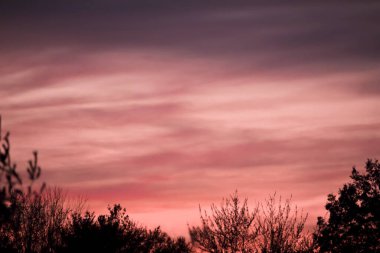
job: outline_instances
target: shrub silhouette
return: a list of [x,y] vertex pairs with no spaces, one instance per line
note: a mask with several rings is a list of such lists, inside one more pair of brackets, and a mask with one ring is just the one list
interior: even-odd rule
[[322,252],[380,252],[380,165],[378,161],[368,160],[366,164],[364,174],[359,173],[354,166],[351,175],[352,182],[346,183],[339,191],[338,196],[331,194],[328,195],[328,200],[326,206],[329,216],[327,220],[321,217],[318,218],[318,228],[314,235],[318,248]]
[[87,212],[83,215],[76,213],[73,214],[72,219],[66,239],[66,244],[59,252],[131,252],[148,253],[152,252],[156,253],[185,252],[191,252],[190,246],[185,242],[184,238],[179,238],[175,241],[162,231],[159,227],[153,230],[149,230],[143,227],[139,226],[134,222],[130,220],[124,208],[117,204],[109,209],[109,215],[100,215],[97,219],[93,213]]

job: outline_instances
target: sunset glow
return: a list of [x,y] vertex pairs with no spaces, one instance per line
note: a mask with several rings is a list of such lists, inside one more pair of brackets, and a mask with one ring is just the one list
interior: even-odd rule
[[62,187],[72,196],[81,195],[86,197],[90,207],[100,213],[105,212],[108,204],[119,203],[126,207],[132,218],[149,226],[160,225],[172,235],[187,235],[187,224],[198,223],[198,207],[218,203],[236,189],[252,205],[275,192],[283,196],[292,196],[293,201],[309,215],[309,226],[315,225],[317,216],[323,216],[327,194],[334,192],[348,179],[352,166],[363,168],[366,158],[380,158],[380,53],[379,42],[380,6],[377,2],[357,3],[353,2],[321,4],[300,3],[292,5],[218,1],[192,1],[185,3],[165,1],[146,4],[112,0],[108,1],[69,1],[65,7],[48,1],[39,1],[22,6],[17,3],[0,4],[0,111],[3,121],[2,128],[11,131],[13,157],[22,168],[34,149],[39,151],[44,182]]

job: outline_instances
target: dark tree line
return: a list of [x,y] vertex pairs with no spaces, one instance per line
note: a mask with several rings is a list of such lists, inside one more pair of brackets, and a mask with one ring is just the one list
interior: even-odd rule
[[130,253],[158,253],[191,252],[191,245],[182,237],[172,238],[158,227],[152,230],[138,225],[129,218],[125,209],[118,205],[109,208],[109,214],[97,216],[89,211],[83,212],[80,203],[73,207],[69,206],[62,191],[56,188],[46,188],[44,183],[38,186],[38,180],[41,174],[41,169],[38,163],[38,154],[34,153],[33,159],[29,161],[27,169],[27,181],[23,180],[16,168],[16,164],[12,163],[10,150],[9,133],[3,139],[0,151],[0,253],[75,253],[79,252]]
[[64,239],[65,243],[59,252],[136,252],[147,253],[152,252],[159,253],[182,252],[190,252],[190,247],[183,237],[174,239],[170,237],[158,227],[153,230],[149,230],[143,227],[139,226],[134,222],[130,220],[125,210],[119,205],[115,205],[109,208],[109,214],[105,215],[101,215],[96,218],[94,213],[87,212],[83,215],[77,214],[73,214],[69,228],[64,235]]
[[28,163],[26,170],[27,180],[22,178],[11,159],[9,133],[1,140],[0,155],[0,253],[65,253],[70,252],[145,253],[175,253],[200,252],[223,253],[246,253],[250,252],[267,253],[345,252],[380,252],[380,163],[376,160],[368,160],[363,174],[353,168],[350,182],[342,186],[337,195],[329,194],[326,206],[328,213],[326,218],[319,217],[315,230],[311,232],[305,231],[306,216],[295,207],[288,198],[284,200],[274,194],[250,211],[247,199],[241,200],[236,192],[228,198],[223,200],[220,206],[213,204],[209,213],[200,208],[200,226],[189,226],[190,243],[184,237],[172,238],[158,227],[154,229],[149,229],[136,223],[130,219],[124,208],[117,204],[108,208],[108,214],[96,216],[93,212],[84,210],[82,201],[69,206],[64,193],[60,189],[45,187],[44,183],[38,183],[41,173],[37,152],[33,153],[33,157]]

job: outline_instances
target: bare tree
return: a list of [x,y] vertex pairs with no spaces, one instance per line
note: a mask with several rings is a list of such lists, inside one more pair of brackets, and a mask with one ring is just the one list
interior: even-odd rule
[[210,252],[214,253],[219,252],[229,252],[233,253],[238,252],[253,252],[253,247],[259,230],[254,221],[256,217],[258,209],[256,208],[251,212],[248,207],[247,200],[246,198],[241,204],[237,192],[222,201],[220,208],[213,204],[212,203],[210,216],[206,211],[202,212],[201,206],[200,211],[201,226],[188,228],[192,242],[196,247],[205,252]]
[[43,193],[30,195],[20,196],[15,204],[15,208],[8,227],[8,237],[12,239],[12,244],[17,246],[17,252],[54,252],[63,243],[62,238],[69,220],[71,210],[67,202],[66,195],[58,188],[47,188]]
[[283,253],[306,252],[311,252],[312,244],[310,240],[309,241],[310,236],[304,232],[305,223],[307,219],[308,214],[299,213],[297,206],[293,206],[291,203],[291,198],[282,200],[281,196],[277,198],[276,194],[272,194],[263,204],[260,205],[260,209],[258,219],[257,219],[260,230],[259,235],[259,240],[257,240],[257,248],[259,252],[266,253]]
[[276,194],[272,195],[263,203],[258,205],[252,213],[248,210],[247,198],[241,204],[236,192],[228,198],[223,200],[221,206],[217,208],[213,203],[210,216],[206,211],[200,210],[201,226],[198,226],[189,228],[190,237],[194,246],[204,252],[218,253],[223,252],[233,253],[240,252],[281,253],[291,253],[312,252],[312,245],[311,235],[304,231],[307,214],[299,213],[297,207],[291,204],[291,199],[287,199],[283,202],[281,197],[277,198]]

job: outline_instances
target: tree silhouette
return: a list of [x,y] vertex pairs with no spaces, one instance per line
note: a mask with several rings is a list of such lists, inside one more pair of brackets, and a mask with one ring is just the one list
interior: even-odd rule
[[241,204],[238,195],[236,192],[228,198],[223,200],[219,209],[214,203],[211,207],[211,215],[207,214],[207,212],[200,209],[201,226],[193,227],[189,228],[190,237],[194,245],[203,251],[215,253],[218,252],[252,252],[253,248],[254,242],[258,234],[258,228],[254,223],[257,213],[257,208],[251,212],[248,207],[247,200],[246,198]]
[[54,252],[63,242],[63,236],[69,216],[70,210],[67,206],[65,196],[59,188],[47,188],[45,191],[38,195],[33,195],[20,198],[13,204],[16,206],[7,227],[7,236],[13,240],[12,245],[16,246],[18,252]]
[[[0,149],[0,248],[1,252],[34,252],[32,248],[32,238],[30,238],[36,234],[29,234],[31,226],[24,226],[27,224],[20,222],[20,215],[25,203],[29,200],[36,201],[34,207],[38,204],[38,200],[45,187],[44,183],[38,190],[34,190],[32,186],[36,180],[38,180],[41,174],[41,169],[38,163],[38,157],[37,152],[33,152],[33,159],[28,161],[28,166],[26,169],[29,182],[25,187],[25,185],[16,168],[17,168],[16,164],[12,162],[11,157],[10,149],[9,133],[7,133],[2,141]],[[29,238],[27,241],[19,242],[19,237],[28,234]],[[30,217],[29,224],[33,224],[33,227],[37,221],[36,217]]]
[[266,253],[281,253],[304,252],[311,252],[313,246],[308,234],[304,232],[305,223],[308,215],[299,214],[297,207],[291,204],[291,199],[287,199],[283,202],[281,197],[277,198],[276,194],[272,194],[262,205],[261,203],[258,217],[259,237],[257,241],[257,248],[259,252]]
[[352,181],[343,185],[339,191],[338,196],[331,194],[328,195],[328,200],[325,206],[330,215],[327,220],[321,217],[318,218],[318,228],[314,235],[318,248],[322,252],[380,252],[380,165],[378,161],[368,160],[366,164],[364,174],[359,173],[354,166],[352,170],[351,176]]
[[283,202],[277,199],[275,194],[269,197],[263,204],[259,204],[252,213],[249,210],[246,198],[241,205],[237,191],[229,198],[224,200],[219,208],[213,204],[211,207],[211,215],[201,211],[201,226],[198,226],[189,228],[190,237],[194,245],[203,252],[224,252],[228,253],[245,252],[276,253],[292,253],[311,252],[313,248],[312,240],[308,234],[304,232],[304,228],[307,216],[298,213],[297,208],[292,206],[290,199],[287,199]]

